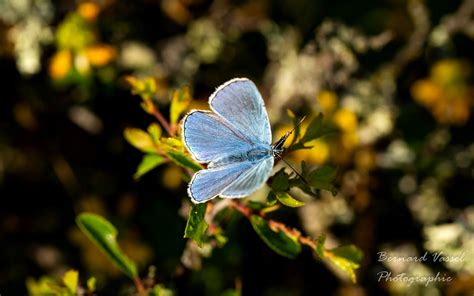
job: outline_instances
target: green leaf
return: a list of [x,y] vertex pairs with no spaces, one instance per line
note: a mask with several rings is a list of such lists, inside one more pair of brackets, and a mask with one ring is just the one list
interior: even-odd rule
[[92,277],[87,280],[87,288],[89,292],[94,292],[96,289],[96,278],[94,277]]
[[205,220],[205,216],[207,205],[207,203],[203,203],[199,204],[193,204],[188,219],[185,230],[184,238],[189,238],[193,240],[200,246],[203,244],[208,226]]
[[81,213],[76,219],[77,224],[84,234],[100,248],[119,269],[131,278],[135,278],[137,275],[137,269],[135,263],[128,258],[121,250],[116,240],[117,234],[117,230],[112,224],[102,217],[98,215],[90,213]]
[[164,163],[166,160],[165,158],[159,155],[155,154],[145,154],[141,162],[138,166],[137,170],[133,177],[136,181],[137,180],[142,176],[158,166]]
[[278,200],[284,205],[295,208],[296,207],[300,207],[304,205],[305,203],[295,199],[288,193],[286,192],[275,192],[275,195]]
[[167,151],[167,154],[172,161],[178,165],[185,168],[188,168],[194,171],[194,172],[198,171],[202,169],[202,167],[191,158],[184,153],[176,150],[171,149]]
[[359,268],[363,257],[363,253],[360,249],[353,245],[348,245],[346,246],[342,246],[325,252],[325,256],[329,261],[333,263],[348,274],[351,279],[353,283],[356,283],[356,277],[355,270]]
[[329,166],[322,166],[308,174],[307,179],[311,186],[317,189],[322,189],[330,191],[334,191],[334,187],[333,183],[336,176],[337,171],[336,168]]
[[311,140],[315,139],[319,137],[322,130],[322,127],[323,117],[322,113],[319,113],[311,122],[308,126],[308,127],[302,139],[302,142],[307,142]]
[[172,290],[165,288],[165,286],[161,284],[156,284],[151,292],[149,292],[149,296],[173,296],[174,294]]
[[124,136],[127,141],[133,146],[138,149],[144,152],[152,152],[156,150],[154,142],[151,136],[146,132],[140,129],[134,128],[126,128],[124,131]]
[[76,295],[77,291],[78,283],[78,278],[79,274],[78,271],[74,270],[69,270],[64,274],[63,278],[63,282],[71,294],[72,295]]
[[271,179],[271,186],[274,191],[287,191],[289,188],[289,175],[285,173],[284,168],[283,168],[274,175]]
[[170,120],[171,124],[176,124],[179,120],[180,115],[185,111],[192,99],[191,96],[189,87],[184,87],[182,88],[174,91],[172,95],[170,110]]
[[270,191],[267,197],[267,201],[266,206],[274,206],[277,202],[276,196],[274,192],[272,191]]
[[160,142],[160,138],[162,134],[162,130],[159,124],[155,123],[151,123],[148,127],[147,130],[151,137],[155,144]]
[[279,230],[274,231],[274,230],[270,228],[265,220],[259,216],[255,215],[250,216],[250,221],[255,231],[268,246],[277,253],[288,258],[293,259],[301,252],[301,246],[297,240],[297,238],[293,238],[287,235],[283,232]]
[[320,235],[316,241],[316,247],[315,251],[318,256],[322,259],[324,258],[325,254],[325,248],[324,248],[326,237],[323,233],[322,235]]

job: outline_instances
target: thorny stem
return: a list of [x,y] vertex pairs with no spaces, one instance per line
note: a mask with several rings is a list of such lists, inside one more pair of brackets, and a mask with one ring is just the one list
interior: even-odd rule
[[145,288],[140,278],[138,276],[134,278],[133,279],[134,283],[137,289],[138,294],[141,296],[147,296],[147,293]]

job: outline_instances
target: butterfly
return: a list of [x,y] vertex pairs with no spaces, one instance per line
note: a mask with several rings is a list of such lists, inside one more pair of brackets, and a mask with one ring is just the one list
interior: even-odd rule
[[225,198],[243,198],[261,188],[270,176],[276,157],[280,157],[283,150],[282,147],[290,132],[289,132],[272,146],[272,136],[270,124],[263,99],[254,83],[246,78],[235,78],[218,87],[214,93],[209,97],[209,104],[211,111],[199,110],[193,110],[183,118],[182,127],[182,137],[184,145],[196,161],[207,164],[207,168],[195,173],[188,186],[188,195],[194,203],[203,203],[219,196]]

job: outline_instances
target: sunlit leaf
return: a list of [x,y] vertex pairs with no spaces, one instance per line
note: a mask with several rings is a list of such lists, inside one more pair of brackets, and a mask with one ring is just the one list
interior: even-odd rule
[[189,87],[184,87],[182,88],[174,91],[172,95],[170,110],[170,120],[171,124],[176,124],[179,120],[180,115],[186,110],[192,99]]
[[137,275],[137,269],[135,263],[128,258],[121,250],[116,240],[117,234],[117,230],[112,224],[102,217],[91,213],[82,213],[76,218],[76,222],[84,234],[99,247],[118,268],[128,276],[134,279]]
[[134,128],[126,128],[124,131],[124,136],[127,141],[133,146],[138,149],[144,152],[152,152],[156,150],[155,145],[151,136],[146,132],[140,129]]
[[304,205],[304,202],[302,202],[292,197],[289,193],[280,191],[279,192],[275,192],[275,195],[278,200],[279,201],[284,205],[295,208],[296,207],[300,207]]
[[178,151],[174,150],[171,149],[166,152],[168,156],[173,162],[182,167],[191,169],[192,170],[196,172],[202,169],[202,167],[191,158],[183,152]]
[[155,154],[148,154],[144,155],[142,160],[138,166],[137,170],[133,177],[136,180],[140,178],[142,176],[158,166],[166,162],[165,158],[159,155]]
[[174,295],[173,291],[164,287],[164,285],[160,284],[158,284],[154,286],[152,291],[147,295],[152,296],[172,296]]
[[136,95],[140,95],[143,98],[148,100],[149,99],[154,96],[157,90],[157,84],[155,78],[151,77],[148,77],[141,79],[131,76],[126,76],[125,81],[129,84],[131,88],[132,94]]
[[162,134],[162,130],[159,124],[155,123],[151,123],[148,127],[147,130],[151,137],[155,144],[160,142],[160,138]]
[[311,186],[317,189],[322,189],[330,191],[334,191],[334,187],[333,183],[335,179],[337,171],[336,168],[329,166],[321,166],[307,175],[307,179]]
[[205,216],[207,205],[207,203],[203,203],[199,204],[194,204],[191,209],[186,226],[185,231],[184,237],[189,238],[193,240],[201,247],[206,237],[205,235],[207,230],[208,226],[205,220]]
[[301,251],[301,246],[296,238],[292,238],[287,235],[283,232],[279,230],[275,231],[270,228],[267,223],[264,219],[257,215],[253,215],[250,217],[250,221],[255,231],[268,246],[277,253],[281,255],[292,259],[296,257]]
[[92,277],[87,280],[87,288],[89,292],[94,292],[96,289],[96,278],[94,277]]
[[69,270],[64,274],[63,278],[63,282],[64,284],[68,289],[71,294],[74,295],[77,293],[77,289],[78,285],[79,275],[78,271],[74,270]]
[[355,270],[359,268],[363,257],[362,251],[353,245],[346,245],[348,246],[343,246],[336,248],[332,250],[327,250],[325,253],[325,257],[341,269],[348,274],[352,281],[352,282],[356,283],[356,277]]

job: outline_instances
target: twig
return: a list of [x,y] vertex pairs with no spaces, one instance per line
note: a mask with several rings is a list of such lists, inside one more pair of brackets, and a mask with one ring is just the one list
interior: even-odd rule
[[134,283],[137,289],[138,294],[141,296],[147,296],[147,293],[145,288],[140,278],[138,276],[134,278],[133,279]]

